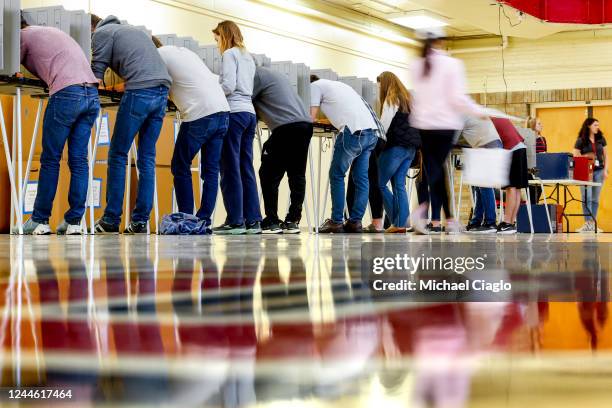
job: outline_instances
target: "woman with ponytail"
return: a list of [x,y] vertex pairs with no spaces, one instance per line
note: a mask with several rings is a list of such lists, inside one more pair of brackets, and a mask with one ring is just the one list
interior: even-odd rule
[[[443,206],[448,207],[448,197],[444,168],[444,164],[452,147],[456,133],[463,128],[463,116],[468,115],[485,118],[485,111],[466,95],[466,87],[465,70],[462,62],[450,56],[442,50],[445,33],[440,27],[417,31],[417,35],[425,41],[421,57],[414,62],[411,72],[413,89],[412,94],[411,125],[421,134],[423,163],[429,186],[432,210],[432,223],[430,228],[427,227],[426,216],[430,202],[423,203],[412,213],[411,220],[412,227],[418,232],[424,234],[441,230],[439,213]],[[461,231],[461,226],[452,217],[446,220],[446,232],[456,233]]]

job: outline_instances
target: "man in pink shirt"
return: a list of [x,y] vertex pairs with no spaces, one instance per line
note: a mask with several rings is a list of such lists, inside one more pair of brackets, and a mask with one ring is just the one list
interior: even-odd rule
[[48,223],[56,192],[59,174],[61,156],[66,142],[68,142],[68,163],[71,173],[69,196],[70,209],[65,213],[64,220],[57,228],[57,234],[81,234],[81,221],[84,214],[88,188],[88,145],[92,127],[96,120],[100,107],[97,88],[98,82],[91,69],[87,58],[76,41],[67,34],[55,28],[38,26],[29,26],[22,16],[21,23],[21,62],[23,66],[47,84],[50,96],[43,121],[42,153],[40,158],[41,168],[34,208],[31,218],[23,225],[24,234],[44,235],[52,233]]

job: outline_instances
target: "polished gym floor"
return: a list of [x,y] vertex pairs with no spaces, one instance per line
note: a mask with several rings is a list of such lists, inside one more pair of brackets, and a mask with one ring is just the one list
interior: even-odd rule
[[[612,326],[609,321],[612,234],[577,234],[494,236],[313,235],[304,233],[297,236],[184,237],[140,236],[50,237],[0,237],[0,366],[2,392],[15,387],[46,387],[71,390],[75,406],[262,407],[518,407],[608,407],[612,405]],[[417,302],[394,296],[380,296],[369,290],[362,267],[362,244],[369,242],[380,248],[399,248],[474,254],[489,252],[495,277],[513,283],[514,291],[475,301],[434,302],[426,297]],[[40,401],[21,406],[54,406],[52,401]],[[4,395],[2,406],[11,406]]]

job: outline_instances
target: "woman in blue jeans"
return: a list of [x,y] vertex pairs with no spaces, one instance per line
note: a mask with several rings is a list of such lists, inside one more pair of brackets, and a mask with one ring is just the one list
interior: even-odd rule
[[[405,233],[409,214],[409,204],[406,189],[406,176],[417,150],[421,144],[420,136],[417,130],[411,127],[409,122],[410,106],[410,94],[395,74],[385,71],[377,79],[380,85],[380,104],[382,108],[381,121],[387,134],[387,142],[383,151],[379,157],[379,183],[383,197],[384,208],[392,224],[385,232],[389,233]],[[393,193],[390,191],[387,185],[391,181]]]
[[[606,139],[600,129],[598,120],[594,118],[587,118],[583,123],[574,147],[574,157],[587,157],[592,159],[594,168],[593,175],[593,181],[597,183],[603,183],[607,178],[609,174],[609,164]],[[581,233],[590,232],[603,232],[595,223],[597,216],[599,204],[599,199],[602,187],[582,187],[581,190],[583,202],[582,204],[583,214],[585,214],[585,224],[575,232]]]
[[253,144],[257,122],[252,98],[255,70],[255,64],[253,58],[246,50],[239,27],[233,21],[222,21],[213,31],[222,56],[222,69],[220,75],[220,82],[230,107],[229,127],[223,145],[221,161],[221,189],[227,216],[225,224],[213,229],[214,234],[225,235],[261,234],[261,214],[257,184],[253,163]]

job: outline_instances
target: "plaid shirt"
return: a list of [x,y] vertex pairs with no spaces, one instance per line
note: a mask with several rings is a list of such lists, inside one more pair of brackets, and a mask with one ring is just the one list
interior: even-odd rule
[[540,136],[536,138],[536,153],[546,153],[547,151],[547,143],[545,137],[541,136]]

